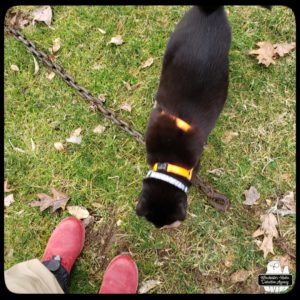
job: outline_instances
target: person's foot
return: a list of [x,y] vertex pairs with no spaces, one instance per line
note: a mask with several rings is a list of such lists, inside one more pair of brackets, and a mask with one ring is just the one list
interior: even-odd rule
[[74,217],[68,217],[61,221],[57,226],[53,232],[48,242],[42,258],[42,262],[55,276],[62,288],[65,292],[68,290],[70,273],[75,261],[80,254],[84,244],[85,236],[85,230],[84,226],[81,221]]
[[137,292],[138,282],[138,270],[135,262],[130,256],[126,255],[119,255],[113,259],[108,266],[104,274],[103,280],[98,294],[134,294]]

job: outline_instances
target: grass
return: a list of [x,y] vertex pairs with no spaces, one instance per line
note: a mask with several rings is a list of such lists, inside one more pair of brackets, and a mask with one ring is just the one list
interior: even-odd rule
[[[52,230],[69,213],[62,211],[53,214],[47,210],[41,213],[28,205],[36,199],[36,193],[49,193],[52,186],[72,197],[68,204],[85,206],[95,218],[94,227],[88,229],[85,247],[72,272],[71,293],[97,293],[105,268],[114,256],[124,251],[132,255],[139,268],[139,283],[153,278],[162,282],[149,293],[203,293],[213,286],[225,293],[259,293],[263,292],[256,284],[258,274],[265,271],[272,254],[265,259],[251,236],[260,223],[259,216],[269,208],[264,199],[274,200],[289,190],[295,191],[295,50],[266,69],[247,53],[261,40],[275,43],[295,41],[295,17],[288,7],[276,6],[270,11],[254,6],[227,6],[233,37],[230,55],[230,85],[227,103],[209,139],[202,158],[201,176],[231,198],[231,210],[224,214],[207,205],[205,196],[193,187],[189,193],[189,217],[178,229],[161,231],[136,216],[134,209],[141,187],[141,181],[147,169],[144,149],[129,136],[96,112],[57,76],[50,82],[46,77],[49,71],[40,64],[40,71],[35,76],[32,55],[27,52],[23,45],[10,36],[5,36],[5,88],[4,92],[5,124],[5,177],[14,189],[15,202],[4,212],[4,232],[5,270],[18,262],[41,256]],[[105,104],[140,131],[144,133],[158,84],[164,50],[170,34],[189,6],[52,6],[54,31],[41,24],[23,29],[24,34],[46,52],[58,36],[62,43],[57,60],[79,83],[96,95],[106,94]],[[280,218],[280,231],[291,247],[295,250],[295,222],[293,217]],[[68,144],[65,152],[57,152],[52,144],[59,141],[63,142],[78,127],[82,128],[82,145]],[[254,185],[261,195],[258,205],[245,208],[243,191]],[[229,280],[230,274],[242,268],[253,272],[245,282],[233,285]],[[118,34],[122,35],[125,42],[122,46],[108,45],[110,38]],[[144,71],[138,68],[149,56],[154,57],[154,64]],[[229,131],[239,132],[228,144],[222,142],[223,135]],[[134,91],[126,91],[123,80],[132,84],[141,83],[141,87]],[[218,178],[207,171],[222,167],[226,173]],[[103,134],[95,135],[92,130],[99,124],[107,127]],[[132,105],[132,113],[119,109],[125,101]],[[280,247],[274,246],[275,255],[286,254]],[[22,148],[26,153],[14,152],[10,142],[16,147]],[[12,72],[10,64],[16,64],[21,71]],[[36,151],[31,151],[31,137],[36,145]],[[19,6],[20,10],[29,11],[34,8]],[[98,70],[92,69],[95,64],[103,66]],[[107,30],[103,36],[96,28]],[[121,226],[116,226],[117,219],[122,221]]]

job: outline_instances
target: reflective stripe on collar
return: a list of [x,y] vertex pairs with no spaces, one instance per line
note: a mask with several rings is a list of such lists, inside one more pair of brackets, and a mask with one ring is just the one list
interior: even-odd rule
[[178,180],[168,175],[161,173],[153,171],[151,171],[151,170],[147,173],[146,178],[154,178],[159,180],[164,181],[178,188],[184,192],[187,193],[188,189],[188,187],[184,184]]

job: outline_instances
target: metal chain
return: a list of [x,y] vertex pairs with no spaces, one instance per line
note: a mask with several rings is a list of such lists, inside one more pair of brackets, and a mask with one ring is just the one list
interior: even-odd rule
[[[144,145],[145,145],[144,135],[132,128],[128,123],[124,121],[119,119],[114,112],[107,108],[105,108],[101,100],[94,96],[88,91],[83,87],[78,84],[71,76],[67,74],[65,70],[59,65],[54,62],[42,51],[37,49],[35,45],[30,41],[16,29],[5,25],[5,32],[10,33],[14,36],[17,40],[22,42],[30,53],[31,53],[44,63],[48,67],[50,68],[64,80],[67,84],[73,88],[78,92],[80,96],[87,100],[95,106],[97,110],[104,114],[104,116],[112,121],[122,129],[128,133],[135,138],[135,140]],[[224,195],[217,192],[208,184],[201,179],[199,175],[198,175],[193,178],[192,182],[196,186],[210,198],[209,203],[217,209],[220,210],[225,211],[229,208],[230,202],[228,198]]]
[[83,87],[78,84],[62,67],[54,62],[42,51],[37,49],[36,46],[17,30],[11,27],[5,26],[5,32],[11,33],[15,38],[23,43],[29,52],[35,56],[54,72],[60,76],[66,83],[77,91],[80,95],[82,97],[90,102],[95,106],[97,110],[104,114],[104,116],[112,121],[122,129],[128,133],[136,139],[140,143],[144,145],[145,143],[143,134],[132,128],[126,121],[120,120],[112,110],[105,108],[101,100],[94,96],[88,91]]

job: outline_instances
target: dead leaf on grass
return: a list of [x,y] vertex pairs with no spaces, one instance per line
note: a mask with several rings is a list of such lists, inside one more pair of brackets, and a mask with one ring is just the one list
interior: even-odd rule
[[17,29],[23,29],[25,26],[30,24],[30,19],[31,19],[27,14],[20,10],[19,11],[17,7],[12,7],[12,8],[8,10],[6,15],[5,18],[5,24],[7,24],[7,23],[11,26]]
[[128,103],[123,103],[120,108],[123,110],[130,112],[132,111],[132,108],[130,104]]
[[229,131],[227,132],[225,132],[222,138],[222,141],[226,144],[230,142],[233,138],[238,136],[239,134],[237,132]]
[[104,94],[100,94],[97,96],[97,100],[98,98],[103,104],[106,100],[105,95]]
[[71,137],[66,139],[67,142],[75,144],[81,144],[82,140],[82,137],[80,136],[76,137],[78,136],[71,136]]
[[272,202],[272,200],[270,199],[265,199],[266,202],[268,206],[271,206]]
[[148,280],[142,283],[140,288],[139,289],[138,293],[140,294],[144,294],[146,293],[158,285],[162,283],[161,282],[157,280]]
[[248,53],[251,55],[257,55],[258,62],[259,64],[263,64],[268,67],[271,64],[275,64],[275,59],[279,57],[283,57],[286,53],[287,54],[296,47],[296,43],[283,43],[279,44],[279,43],[273,45],[272,43],[263,41],[265,42],[261,42],[257,43],[258,49],[252,50]]
[[100,125],[99,125],[95,127],[93,131],[94,133],[99,134],[103,133],[104,132],[106,128],[104,126]]
[[33,57],[35,69],[34,70],[34,75],[36,75],[37,74],[39,70],[39,66],[34,56]]
[[242,203],[248,205],[253,205],[256,201],[257,200],[260,198],[260,194],[258,192],[255,187],[252,186],[248,189],[250,190],[245,190],[244,192],[246,200]]
[[121,35],[117,35],[117,36],[111,38],[111,41],[107,44],[111,44],[120,45],[124,43],[124,42]]
[[52,50],[54,54],[56,52],[59,50],[61,46],[61,42],[60,38],[56,38],[53,42]]
[[54,145],[55,149],[59,151],[63,151],[64,149],[64,147],[62,143],[60,142],[55,142]]
[[273,59],[273,58],[275,54],[274,48],[271,42],[259,42],[256,44],[260,47],[258,48],[260,49],[252,50],[248,53],[252,55],[257,55],[258,62],[259,64],[263,64],[268,67],[271,64],[275,64],[275,62]]
[[52,197],[44,193],[40,193],[37,195],[40,200],[41,201],[35,201],[31,203],[32,208],[33,207],[40,207],[40,211],[43,211],[49,207],[52,206],[52,212],[56,211],[57,209],[61,208],[64,210],[67,203],[70,198],[66,194],[59,191],[54,188],[50,188],[53,195]]
[[242,282],[246,281],[249,276],[250,276],[251,273],[252,272],[244,269],[241,269],[235,272],[236,273],[231,274],[230,279],[231,282],[233,283]]
[[290,43],[273,44],[274,48],[275,53],[276,53],[281,57],[282,57],[286,54],[287,54],[296,47],[296,43],[294,42]]
[[12,71],[19,72],[19,67],[17,65],[13,64],[10,66]]
[[47,79],[51,81],[54,77],[55,75],[55,73],[53,72],[51,72],[47,74]]
[[284,195],[282,199],[279,200],[279,204],[282,204],[283,206],[283,208],[294,211],[296,208],[295,206],[294,195],[293,191],[290,191],[288,192]]
[[67,209],[69,213],[73,216],[74,216],[78,219],[85,219],[89,217],[89,213],[87,209],[81,206],[68,206]]
[[273,238],[278,238],[278,232],[276,228],[278,224],[276,217],[271,213],[267,213],[267,214],[261,216],[260,218],[262,223],[261,227],[256,230],[251,236],[255,238],[261,235],[264,235],[264,238],[259,248],[261,250],[264,252],[264,258],[266,258],[268,254],[269,253],[270,253],[274,254],[273,247]]
[[10,192],[15,190],[10,188],[7,180],[5,180],[4,183],[4,192]]
[[151,66],[153,64],[154,60],[151,56],[149,59],[148,59],[142,64],[141,69],[147,68]]
[[105,35],[106,33],[106,31],[100,28],[97,28],[98,30],[99,31],[103,34]]
[[81,144],[82,140],[82,136],[80,135],[81,131],[81,128],[78,128],[72,132],[69,139],[68,137],[66,140],[66,141],[70,143],[77,144]]
[[14,201],[14,197],[13,194],[11,194],[7,196],[4,198],[4,205],[5,207],[9,207]]
[[52,20],[52,10],[50,6],[43,6],[37,9],[32,12],[33,20],[33,24],[35,24],[35,21],[43,22],[49,27],[50,27]]

